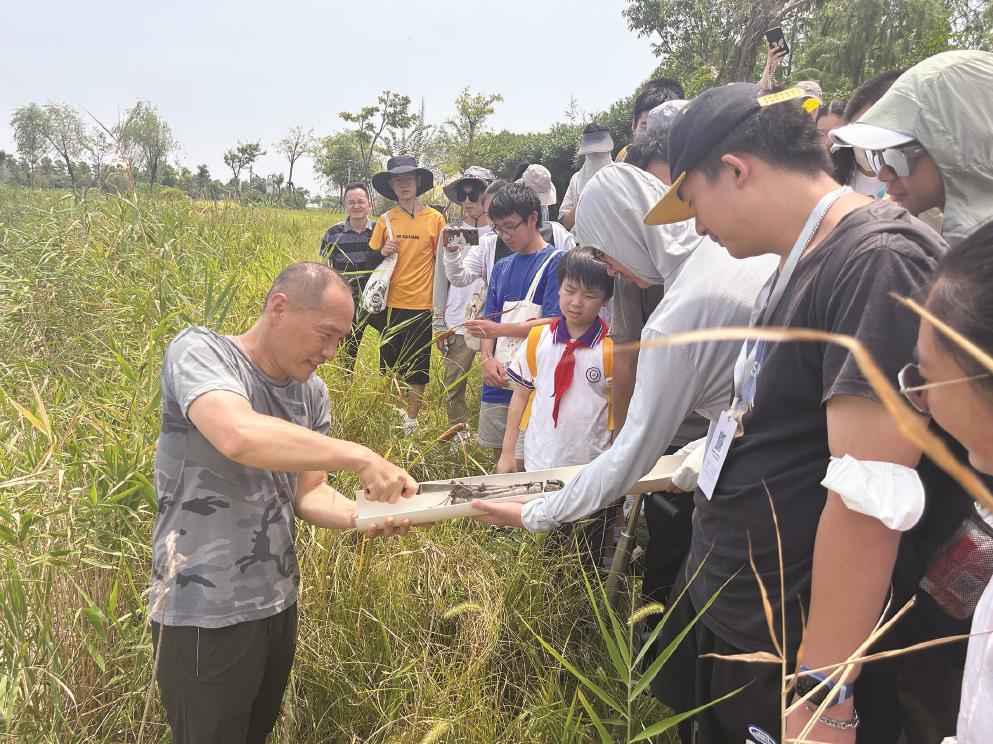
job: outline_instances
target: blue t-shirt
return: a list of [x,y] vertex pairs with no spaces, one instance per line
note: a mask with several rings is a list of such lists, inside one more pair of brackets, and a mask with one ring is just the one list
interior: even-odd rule
[[[541,305],[541,317],[556,317],[560,314],[558,285],[556,266],[563,253],[550,244],[539,251],[528,255],[515,254],[501,259],[494,264],[489,283],[484,315],[489,316],[502,310],[505,302],[516,302],[524,299],[536,275],[550,254],[554,253],[539,281],[533,299],[534,304]],[[489,403],[509,404],[513,391],[483,384],[482,401]],[[501,321],[501,316],[493,318],[496,323]]]

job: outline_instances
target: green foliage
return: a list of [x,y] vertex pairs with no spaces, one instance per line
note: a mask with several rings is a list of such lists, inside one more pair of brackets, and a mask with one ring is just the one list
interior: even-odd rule
[[494,104],[504,101],[500,94],[471,94],[470,89],[466,86],[456,100],[456,115],[447,121],[440,136],[441,149],[444,153],[442,164],[448,172],[460,173],[472,165],[479,165],[482,154],[479,147],[480,138],[487,132],[486,121],[495,111]]
[[372,174],[372,164],[378,153],[377,147],[386,129],[405,130],[414,123],[416,117],[409,112],[410,97],[386,90],[378,98],[377,104],[364,107],[356,112],[341,112],[340,117],[345,121],[355,125],[356,141],[359,147],[361,156],[361,168],[356,175],[358,180],[370,181]]
[[759,80],[767,49],[763,36],[766,29],[781,24],[792,50],[791,69],[783,71],[789,80],[817,79],[828,97],[843,97],[862,82],[880,72],[909,66],[931,55],[952,48],[990,48],[993,19],[989,3],[982,0],[795,0],[786,4],[772,0],[629,0],[624,14],[632,31],[653,39],[653,49],[663,60],[657,72],[682,80],[689,94],[695,94],[703,86],[739,80]]
[[[163,199],[138,189],[138,211],[129,198],[91,192],[78,202],[67,194],[0,188],[0,459],[0,739],[29,742],[133,742],[141,722],[152,669],[144,596],[150,577],[150,536],[155,513],[154,452],[159,423],[159,366],[168,341],[187,323],[205,324],[225,333],[239,333],[252,322],[271,280],[288,261],[315,258],[323,230],[341,216],[317,210],[283,211],[236,203]],[[576,560],[522,533],[513,535],[461,520],[391,540],[364,542],[353,533],[336,533],[300,525],[298,543],[302,570],[300,639],[293,680],[277,741],[310,742],[589,742],[596,736],[570,676],[520,619],[595,681],[610,667],[609,653],[597,630]],[[478,472],[479,448],[453,452],[435,439],[446,429],[438,355],[420,428],[413,439],[400,436],[394,386],[377,372],[374,332],[370,331],[353,376],[332,364],[321,369],[332,400],[332,435],[364,443],[409,468],[416,477],[446,477]],[[157,695],[147,724],[146,741],[169,741]],[[644,697],[637,704],[643,721],[663,720],[666,711]],[[346,494],[358,486],[354,475],[333,475],[332,484]],[[476,372],[469,378],[470,398],[478,400],[480,381]]]
[[309,154],[315,143],[314,133],[313,129],[305,129],[301,126],[293,126],[280,141],[275,144],[276,150],[286,158],[289,164],[289,174],[287,178],[288,189],[293,190],[293,169],[298,159]]
[[[346,130],[321,138],[316,144],[313,151],[314,169],[328,187],[342,189],[349,181],[362,180],[363,156],[358,134],[354,131]],[[380,167],[380,161],[374,161],[376,170]]]
[[159,166],[177,149],[178,145],[168,124],[160,115],[156,106],[148,101],[139,101],[126,112],[123,120],[116,128],[114,133],[121,152],[125,155],[133,170],[141,169],[146,172],[149,185],[156,185]]

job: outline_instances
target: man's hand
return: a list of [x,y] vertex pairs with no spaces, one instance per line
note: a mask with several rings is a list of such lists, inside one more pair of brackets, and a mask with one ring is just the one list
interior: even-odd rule
[[443,338],[439,338],[436,342],[436,346],[443,355],[447,350],[450,338],[451,337],[447,336]]
[[523,528],[521,516],[523,504],[511,501],[493,502],[476,499],[471,502],[472,507],[485,513],[473,518],[477,521],[495,526],[507,526]]
[[389,239],[384,242],[381,253],[384,258],[387,258],[398,254],[398,245],[397,240]]
[[483,381],[488,385],[495,387],[507,387],[508,384],[504,367],[493,357],[489,357],[482,362]]
[[416,493],[418,486],[417,482],[402,469],[394,465],[378,455],[370,452],[370,459],[355,471],[364,485],[367,496],[371,501],[384,501],[395,504],[400,497],[410,497]]
[[500,474],[517,472],[517,465],[514,453],[515,452],[504,449],[496,465],[496,473]]
[[466,322],[464,326],[467,332],[472,336],[483,339],[493,339],[499,336],[500,324],[491,320],[480,319]]
[[[393,517],[387,517],[384,521],[384,527],[381,529],[374,525],[370,526],[365,533],[366,538],[387,537],[395,535],[403,535],[407,533],[411,527],[411,523],[409,519],[402,520],[397,526]],[[353,529],[355,525],[355,519],[353,516]]]

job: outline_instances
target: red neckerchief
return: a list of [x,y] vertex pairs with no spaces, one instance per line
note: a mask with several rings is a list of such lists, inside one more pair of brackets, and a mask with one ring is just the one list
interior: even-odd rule
[[[561,401],[573,380],[575,364],[574,352],[576,348],[589,348],[590,344],[580,339],[571,339],[566,343],[565,348],[555,368],[554,375],[554,389],[553,394],[554,400],[552,416],[554,426],[557,427],[557,417]],[[594,343],[604,335],[604,321],[598,317],[599,331],[593,337]],[[550,323],[550,332],[554,336],[561,317]],[[588,332],[583,335],[588,336]]]

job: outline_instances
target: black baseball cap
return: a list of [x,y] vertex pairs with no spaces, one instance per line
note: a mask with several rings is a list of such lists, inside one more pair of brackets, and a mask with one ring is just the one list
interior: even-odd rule
[[662,198],[644,217],[644,224],[658,225],[680,222],[696,217],[694,210],[679,197],[679,190],[688,172],[699,165],[712,148],[729,133],[762,108],[759,98],[764,91],[760,86],[750,83],[732,83],[723,86],[706,90],[688,102],[674,117],[668,144],[670,171],[674,182]]

